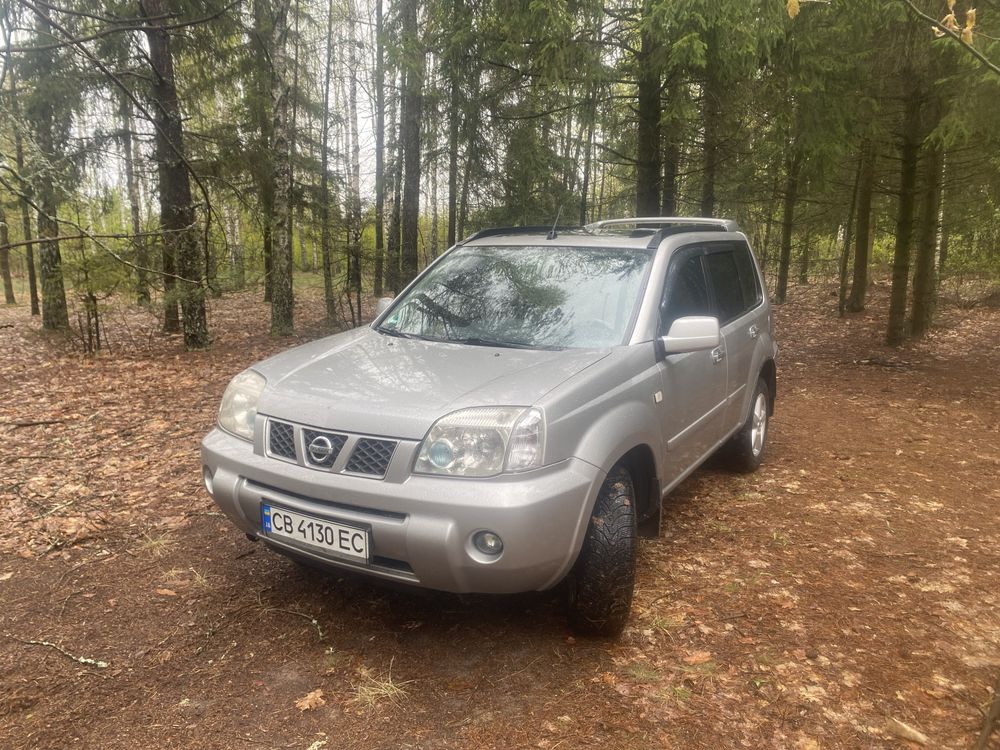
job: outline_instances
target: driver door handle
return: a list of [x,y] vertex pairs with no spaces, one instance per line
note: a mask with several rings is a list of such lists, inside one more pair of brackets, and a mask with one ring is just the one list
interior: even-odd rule
[[718,347],[711,351],[711,356],[714,362],[717,363],[721,362],[725,356],[725,352],[722,347]]
[[759,336],[760,332],[758,325],[754,324],[750,326],[748,332],[750,337],[755,339]]

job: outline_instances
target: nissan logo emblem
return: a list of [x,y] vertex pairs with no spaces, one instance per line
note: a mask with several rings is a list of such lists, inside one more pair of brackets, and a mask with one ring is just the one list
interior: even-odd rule
[[330,439],[323,435],[319,435],[310,442],[307,449],[310,458],[314,463],[321,464],[327,461],[334,454],[334,448]]

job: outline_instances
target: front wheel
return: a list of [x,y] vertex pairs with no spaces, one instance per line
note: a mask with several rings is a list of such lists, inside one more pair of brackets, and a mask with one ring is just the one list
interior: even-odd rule
[[747,473],[755,471],[763,461],[769,424],[770,404],[770,390],[763,379],[758,379],[752,400],[750,412],[746,421],[739,431],[731,438],[727,446],[727,455],[728,463],[734,470]]
[[609,473],[602,486],[592,514],[585,539],[577,562],[568,580],[567,607],[569,623],[574,630],[580,633],[607,637],[619,635],[628,620],[633,595],[637,550],[637,522],[634,487],[630,474],[623,468],[617,467]]

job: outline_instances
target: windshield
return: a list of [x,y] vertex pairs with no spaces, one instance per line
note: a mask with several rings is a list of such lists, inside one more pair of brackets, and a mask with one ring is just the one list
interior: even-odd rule
[[483,345],[536,348],[598,348],[622,344],[643,287],[652,254],[647,250],[532,246],[475,246],[457,248],[431,269],[397,304],[377,330],[392,335]]

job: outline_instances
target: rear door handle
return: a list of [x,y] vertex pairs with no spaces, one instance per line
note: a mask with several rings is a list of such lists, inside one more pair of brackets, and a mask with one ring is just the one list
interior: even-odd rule
[[725,351],[721,346],[711,351],[711,356],[714,362],[717,363],[721,362],[725,356]]
[[750,337],[755,339],[759,336],[760,332],[758,325],[754,324],[750,326],[748,332]]

